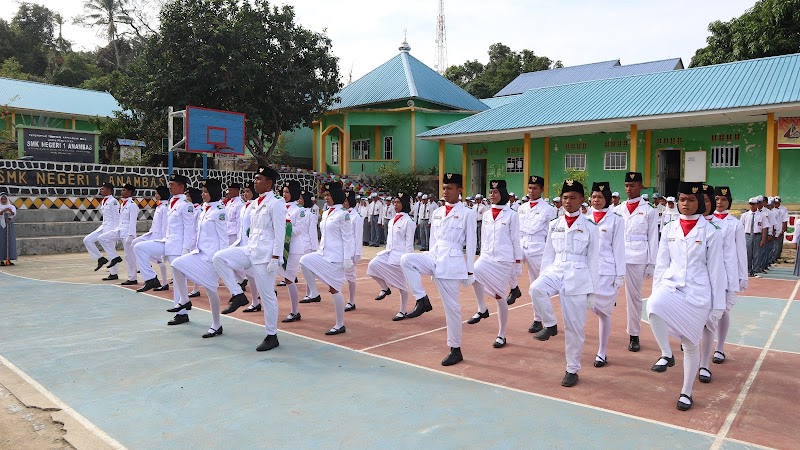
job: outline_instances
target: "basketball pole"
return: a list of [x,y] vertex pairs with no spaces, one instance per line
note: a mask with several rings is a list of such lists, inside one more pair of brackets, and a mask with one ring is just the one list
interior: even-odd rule
[[207,153],[203,153],[203,178],[206,179],[208,178],[208,155]]

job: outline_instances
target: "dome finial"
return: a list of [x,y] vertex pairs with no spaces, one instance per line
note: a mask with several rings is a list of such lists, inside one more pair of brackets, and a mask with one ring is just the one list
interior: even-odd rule
[[404,40],[399,48],[400,51],[408,53],[411,49],[410,46],[407,41],[407,29],[404,28]]

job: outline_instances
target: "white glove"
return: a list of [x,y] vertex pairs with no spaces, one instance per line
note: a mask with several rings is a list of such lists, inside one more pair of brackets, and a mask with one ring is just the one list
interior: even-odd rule
[[515,263],[513,275],[514,279],[517,279],[521,276],[522,272],[522,264],[520,263]]
[[183,249],[182,251],[182,255],[185,255],[191,252],[191,250],[189,249]]
[[354,264],[356,265],[360,262],[361,258],[361,255],[355,255],[353,259]]
[[475,278],[474,275],[468,275],[468,277],[464,280],[463,281],[464,287],[468,287],[474,283],[475,282]]
[[280,260],[272,258],[274,259],[270,259],[270,261],[267,266],[267,271],[271,273],[275,273],[277,270],[279,266],[279,261]]
[[587,297],[587,309],[592,309],[593,305],[594,307],[596,296],[593,294],[588,294]]
[[353,263],[352,259],[345,259],[343,263],[343,266],[345,270],[348,270],[352,268],[353,267]]
[[653,277],[654,273],[654,265],[650,264],[648,264],[645,269],[645,274],[644,272],[645,279],[649,279]]
[[618,276],[614,278],[613,286],[616,290],[617,289],[621,288],[624,284],[624,276]]
[[747,279],[743,279],[739,281],[739,292],[744,292],[748,287],[748,281]]
[[715,323],[719,321],[725,311],[724,309],[713,309],[710,315],[710,319]]

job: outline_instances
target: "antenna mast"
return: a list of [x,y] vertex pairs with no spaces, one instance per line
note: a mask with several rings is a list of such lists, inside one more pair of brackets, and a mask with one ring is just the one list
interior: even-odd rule
[[444,6],[444,0],[439,0],[439,12],[437,20],[436,53],[435,51],[435,70],[441,75],[443,75],[447,67],[447,51]]

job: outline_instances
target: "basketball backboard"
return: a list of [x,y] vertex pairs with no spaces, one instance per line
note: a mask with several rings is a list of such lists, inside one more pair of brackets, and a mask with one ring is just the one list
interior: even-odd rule
[[212,153],[243,156],[245,144],[245,114],[236,112],[217,110],[192,106],[186,106],[184,123],[185,129],[185,150],[189,152]]

